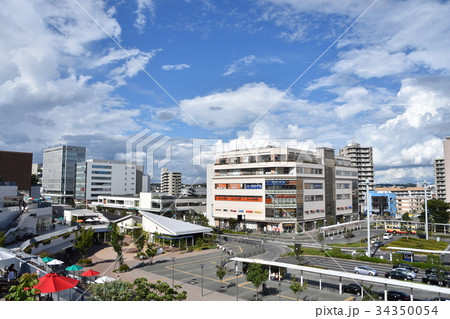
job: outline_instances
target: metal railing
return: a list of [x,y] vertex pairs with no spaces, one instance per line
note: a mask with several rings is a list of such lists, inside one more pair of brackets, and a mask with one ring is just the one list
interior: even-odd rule
[[35,237],[27,240],[20,245],[20,249],[22,250],[31,244],[37,242],[52,238],[52,237],[62,235],[70,232],[79,228],[78,224],[77,226],[75,226],[60,230]]

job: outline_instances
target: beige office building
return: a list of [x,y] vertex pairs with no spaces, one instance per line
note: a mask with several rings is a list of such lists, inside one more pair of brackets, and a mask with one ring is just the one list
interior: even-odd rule
[[357,169],[352,166],[350,158],[336,157],[333,149],[319,148],[314,153],[291,148],[268,147],[261,149],[250,149],[216,153],[215,162],[208,171],[208,195],[207,202],[216,226],[227,227],[230,219],[237,219],[239,228],[266,231],[295,232],[314,229],[322,225],[349,221],[357,219]]
[[369,190],[374,190],[374,169],[372,147],[364,147],[357,143],[354,143],[339,149],[339,155],[350,158],[353,165],[357,168],[358,172],[358,179],[359,201],[360,211],[362,211],[365,204],[366,184],[367,184],[366,180],[370,181],[369,182]]
[[446,202],[450,202],[450,137],[446,137],[443,142],[444,152],[444,164],[445,184],[445,192],[446,196],[445,200]]

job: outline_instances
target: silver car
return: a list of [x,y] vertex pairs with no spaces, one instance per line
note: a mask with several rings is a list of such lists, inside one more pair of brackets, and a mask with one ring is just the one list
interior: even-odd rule
[[413,279],[416,278],[416,273],[405,268],[395,268],[395,269],[404,273],[405,273],[413,278]]
[[361,274],[373,276],[377,276],[377,271],[374,269],[370,267],[366,266],[357,266],[354,268],[354,272],[357,274]]

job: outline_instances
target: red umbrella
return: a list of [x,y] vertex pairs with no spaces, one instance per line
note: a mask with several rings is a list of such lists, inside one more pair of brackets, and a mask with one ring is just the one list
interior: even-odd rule
[[100,273],[94,270],[90,269],[89,270],[81,274],[81,276],[87,276],[85,277],[96,276],[100,274]]
[[60,291],[72,288],[78,284],[79,280],[74,279],[62,276],[58,274],[54,273],[49,273],[39,279],[40,283],[32,288],[38,289],[42,293],[51,293]]

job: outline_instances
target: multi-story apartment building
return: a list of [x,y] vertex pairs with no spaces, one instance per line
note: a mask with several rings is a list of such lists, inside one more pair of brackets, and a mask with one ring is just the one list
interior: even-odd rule
[[48,199],[60,203],[66,203],[67,200],[72,200],[75,192],[75,167],[77,162],[81,162],[86,160],[86,148],[77,146],[66,146],[65,145],[44,150],[43,159],[42,194]]
[[313,229],[326,223],[331,224],[348,221],[357,216],[357,169],[351,165],[351,159],[340,157],[335,157],[333,149],[323,148],[318,149],[314,152],[308,152],[296,149],[283,147],[269,147],[261,149],[239,150],[229,152],[217,153],[215,163],[208,170],[208,196],[207,205],[216,225],[221,227],[229,225],[229,219],[237,219],[241,228],[278,231],[291,231],[295,232]]
[[446,137],[443,142],[444,152],[444,165],[445,185],[445,192],[446,196],[445,200],[446,202],[450,202],[450,137]]
[[162,168],[161,171],[161,192],[165,193],[172,196],[179,196],[181,191],[181,182],[182,176],[180,172],[171,172],[166,168]]
[[359,200],[359,210],[361,213],[364,209],[363,208],[365,202],[367,179],[369,183],[369,190],[374,190],[374,169],[372,147],[364,147],[357,143],[354,143],[339,149],[339,156],[342,156],[350,158],[352,163],[358,170],[358,178]]
[[89,159],[89,160],[77,163],[76,168],[76,178],[75,199],[77,203],[89,202],[95,200],[101,195],[111,195],[122,196],[129,195],[134,196],[141,190],[137,187],[142,187],[142,175],[135,164],[120,161]]
[[19,152],[5,151],[0,151],[0,182],[15,183],[17,186],[19,191],[25,190],[30,192],[31,186],[31,179],[32,153]]
[[446,199],[446,191],[445,176],[445,172],[444,159],[436,159],[434,162],[434,173],[435,181],[436,193],[436,197],[437,199],[445,201]]
[[[395,187],[388,188],[384,187],[385,188],[375,188],[375,191],[381,193],[392,193],[396,194],[396,209],[397,217],[401,217],[404,213],[408,213],[412,217],[419,215],[423,212],[423,208],[425,196],[425,192],[424,188],[418,187],[399,188]],[[431,199],[431,192],[427,192],[427,197]]]

